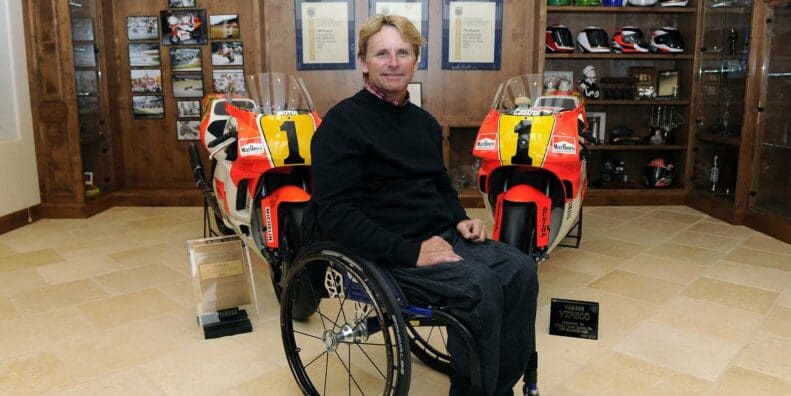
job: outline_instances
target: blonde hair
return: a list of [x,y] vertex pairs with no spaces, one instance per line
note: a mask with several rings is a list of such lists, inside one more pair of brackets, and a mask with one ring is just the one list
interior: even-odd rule
[[[407,18],[397,15],[389,15],[377,14],[368,18],[359,31],[358,50],[357,57],[363,62],[367,54],[367,46],[371,37],[380,31],[385,26],[390,26],[396,29],[400,34],[411,46],[415,55],[416,62],[420,54],[420,48],[425,41],[417,29]],[[368,78],[367,73],[363,73],[366,82]]]

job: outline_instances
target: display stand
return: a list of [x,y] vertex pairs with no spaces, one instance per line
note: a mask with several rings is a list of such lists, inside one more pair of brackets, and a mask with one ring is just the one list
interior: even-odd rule
[[241,308],[251,304],[251,294],[255,311],[259,312],[258,304],[253,279],[253,274],[249,252],[242,241],[234,235],[191,240],[187,241],[190,266],[198,325],[203,328],[205,338],[210,339],[253,331],[246,309]]

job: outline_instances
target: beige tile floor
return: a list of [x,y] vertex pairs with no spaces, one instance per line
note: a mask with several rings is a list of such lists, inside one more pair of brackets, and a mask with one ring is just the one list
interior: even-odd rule
[[[748,228],[726,224],[687,207],[587,207],[581,249],[558,249],[539,268],[541,287],[538,327],[541,391],[545,395],[791,395],[791,247]],[[196,323],[184,240],[201,237],[202,221],[200,208],[117,207],[85,220],[42,220],[0,236],[0,395],[56,394],[75,395],[299,395],[282,351],[279,329],[279,311],[268,282],[266,263],[254,263],[261,314],[252,313],[253,333],[206,341]],[[552,297],[598,301],[602,310],[598,341],[548,335],[549,302]],[[435,395],[447,393],[447,379],[414,360],[412,395]],[[479,208],[470,213],[484,219],[488,216]]]

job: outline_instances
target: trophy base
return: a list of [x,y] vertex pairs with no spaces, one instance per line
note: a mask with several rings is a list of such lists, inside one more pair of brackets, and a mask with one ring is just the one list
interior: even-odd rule
[[207,323],[203,325],[205,339],[211,339],[245,333],[252,332],[252,326],[245,309],[231,308],[229,309],[221,310],[217,312],[217,321],[211,323]]

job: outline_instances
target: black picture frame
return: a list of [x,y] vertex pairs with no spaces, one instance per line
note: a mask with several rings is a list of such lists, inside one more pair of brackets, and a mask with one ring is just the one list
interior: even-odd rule
[[168,46],[175,45],[202,45],[208,43],[207,13],[205,9],[175,10],[170,9],[160,11],[161,43]]
[[168,0],[168,7],[171,8],[192,8],[196,7],[196,0]]
[[[459,61],[452,61],[449,59],[450,53],[451,40],[450,28],[452,11],[454,18],[460,18],[465,10],[461,6],[461,4],[457,4],[454,10],[450,9],[451,0],[443,0],[443,28],[442,26],[443,38],[442,69],[447,70],[500,70],[501,66],[502,44],[503,6],[502,0],[454,0],[453,3],[468,3],[472,6],[476,3],[483,5],[491,2],[494,6],[494,20],[492,21],[494,30],[492,36],[494,43],[492,43],[492,62],[475,62],[463,60]],[[484,16],[476,14],[476,17],[480,18]]]
[[156,16],[129,16],[126,18],[127,22],[127,33],[128,41],[157,41],[160,39],[159,30],[159,24]]
[[[355,69],[356,62],[355,53],[355,37],[354,26],[355,22],[354,13],[354,0],[295,0],[296,38],[297,64],[297,70],[336,70]],[[311,53],[312,48],[304,48],[303,40],[310,41],[310,31],[306,32],[305,26],[309,26],[311,22],[304,19],[302,9],[304,4],[306,8],[305,14],[311,16],[323,16],[323,12],[316,11],[311,6],[320,7],[322,3],[329,6],[333,3],[344,3],[346,8],[345,22],[346,24],[345,28],[347,39],[344,44],[346,59],[332,62],[310,60],[310,55],[306,57],[305,52]],[[338,54],[338,53],[329,51],[328,53]]]
[[239,41],[212,41],[211,46],[211,60],[212,66],[240,66],[244,65],[244,49],[243,42]]
[[132,105],[133,115],[135,119],[160,119],[164,118],[164,97],[159,95],[142,95],[138,96],[132,96]]
[[204,85],[203,74],[187,73],[174,73],[171,75],[172,89],[172,96],[176,98],[203,97],[205,92]]
[[241,33],[238,14],[218,14],[209,16],[209,35],[212,40],[219,39],[241,39]]
[[187,120],[177,119],[176,124],[177,140],[182,141],[192,141],[200,139],[200,120],[196,120],[188,119]]
[[229,93],[232,88],[238,93],[242,93],[246,92],[246,88],[244,70],[242,69],[214,69],[212,73],[213,91],[215,93]]
[[131,92],[137,94],[159,94],[163,93],[162,82],[162,74],[161,69],[130,69],[130,84]]
[[132,67],[152,67],[161,66],[161,54],[159,42],[133,42],[128,44],[129,66]]
[[198,72],[202,71],[202,49],[199,47],[175,47],[169,49],[170,69],[174,72]]

